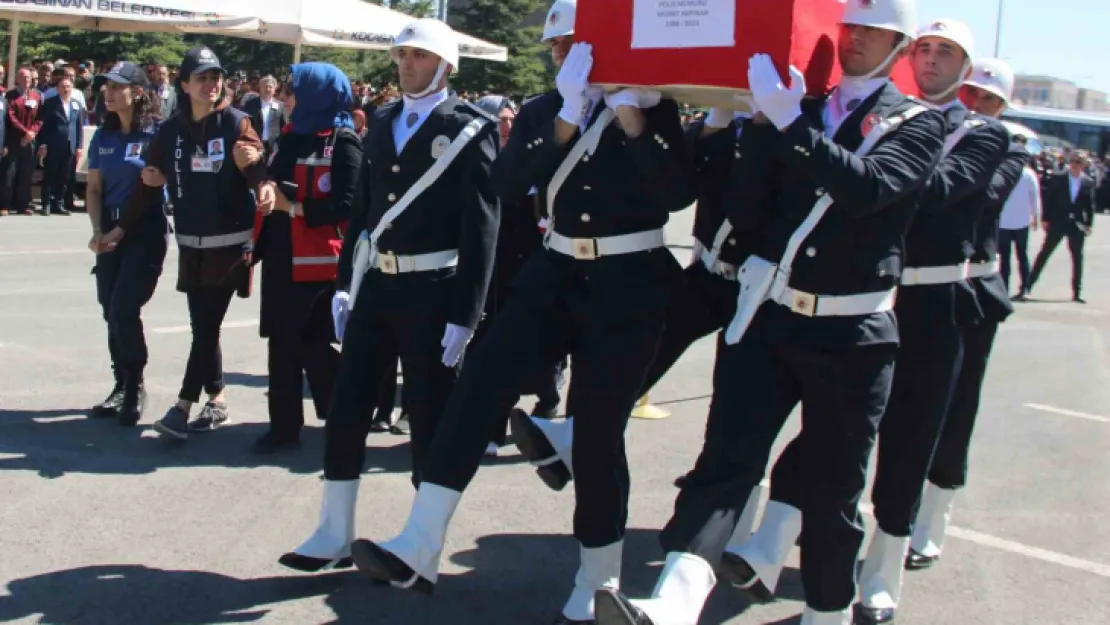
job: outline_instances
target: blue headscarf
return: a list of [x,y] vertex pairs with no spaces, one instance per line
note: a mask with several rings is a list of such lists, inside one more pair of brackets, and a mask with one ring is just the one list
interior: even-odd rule
[[339,127],[354,128],[353,120],[348,112],[353,103],[352,87],[347,76],[332,64],[311,62],[291,65],[293,91],[296,99],[296,105],[291,116],[293,134],[313,134]]

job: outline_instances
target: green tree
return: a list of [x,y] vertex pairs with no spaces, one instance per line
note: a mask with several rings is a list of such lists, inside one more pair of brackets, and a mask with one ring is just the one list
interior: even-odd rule
[[520,28],[523,18],[545,5],[545,0],[471,0],[452,7],[448,14],[448,22],[458,31],[507,47],[509,51],[509,60],[503,63],[463,58],[459,73],[451,81],[458,90],[492,91],[504,94],[525,95],[548,90],[554,79],[552,68],[548,62],[545,47],[539,43],[541,28]]
[[[59,58],[93,60],[129,60],[140,63],[157,62],[173,65],[178,63],[188,47],[182,35],[177,33],[116,33],[23,23],[20,30],[19,61],[25,63],[37,58],[54,60]],[[3,22],[0,30],[4,47],[7,47],[10,22]]]

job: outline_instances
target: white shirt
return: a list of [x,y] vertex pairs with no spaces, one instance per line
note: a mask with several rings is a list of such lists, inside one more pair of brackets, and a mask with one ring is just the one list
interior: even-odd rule
[[[407,142],[417,131],[433,110],[448,98],[448,91],[444,89],[419,99],[412,99],[408,95],[403,96],[403,104],[402,111],[393,119],[392,128],[397,154],[402,152]],[[410,128],[406,123],[406,119],[414,112],[418,116],[415,122]]]
[[1030,167],[1025,167],[1017,184],[1011,193],[1005,204],[1000,217],[1000,228],[1007,230],[1019,230],[1029,227],[1032,222],[1040,218],[1042,209],[1040,185],[1038,175]]
[[[885,77],[863,80],[852,77],[844,77],[841,82],[830,95],[825,105],[823,116],[825,127],[825,136],[830,138],[834,137],[845,119],[864,101],[889,82],[889,78]],[[849,109],[848,105],[854,101],[856,105]]]
[[280,104],[275,100],[272,99],[268,100],[261,100],[261,106],[260,110],[263,123],[263,130],[261,139],[265,141],[271,139],[270,117],[271,111],[280,108]]
[[[84,93],[80,90],[75,88],[71,90],[71,99],[80,102],[82,108],[87,109],[86,99]],[[56,87],[51,87],[47,92],[42,95],[44,100],[58,94]]]
[[1076,201],[1081,187],[1082,177],[1073,176],[1070,171],[1068,174],[1069,180],[1071,201],[1074,205]]

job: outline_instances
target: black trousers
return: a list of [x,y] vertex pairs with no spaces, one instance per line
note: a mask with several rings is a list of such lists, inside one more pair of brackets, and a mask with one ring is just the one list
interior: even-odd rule
[[396,362],[399,354],[404,375],[404,402],[410,421],[414,485],[421,481],[430,445],[445,404],[457,377],[456,369],[443,366],[443,339],[455,277],[443,272],[423,272],[389,275],[371,270],[366,276],[346,328],[332,405],[326,423],[325,478],[332,481],[354,480],[362,473],[365,457],[365,442],[373,419],[373,408],[378,404],[385,380],[389,377],[396,379]]
[[224,388],[220,334],[222,324],[236,289],[216,286],[204,286],[186,291],[192,334],[192,341],[181,389],[179,395],[179,399],[191,402],[198,402],[202,390],[210,395],[218,395]]
[[668,250],[656,251],[578,262],[551,252],[536,253],[519,275],[528,292],[518,291],[496,318],[489,335],[463,367],[458,386],[449,401],[431,449],[425,480],[461,493],[475,475],[488,442],[488,422],[512,408],[527,377],[543,367],[551,366],[569,353],[573,372],[566,405],[574,420],[572,461],[576,483],[574,534],[585,548],[598,548],[623,539],[627,518],[627,502],[630,482],[623,434],[662,332],[670,286],[679,270]]
[[684,270],[682,279],[676,282],[669,300],[664,329],[655,358],[648,369],[641,395],[649,392],[696,341],[722,329],[730,322],[735,313],[739,284],[711,274],[701,262],[697,262]]
[[154,294],[162,269],[167,250],[166,236],[159,233],[139,232],[124,239],[114,250],[97,254],[94,272],[96,278],[97,298],[107,324],[109,349],[115,378],[121,382],[125,376],[136,376],[141,380],[149,356],[141,318],[141,310]]
[[961,488],[966,485],[970,444],[980,403],[981,392],[991,352],[998,328],[998,322],[983,320],[979,324],[963,328],[964,350],[963,365],[956,385],[950,410],[939,440],[928,478],[932,484],[945,489]]
[[742,341],[730,347],[720,337],[713,379],[715,392],[711,403],[703,449],[676,500],[674,513],[660,536],[664,551],[691,552],[716,567],[751,491],[763,477],[774,441],[794,407],[801,401],[803,440],[814,440],[805,463],[797,463],[803,488],[797,504],[803,515],[802,572],[807,605],[820,612],[847,609],[855,597],[856,561],[865,533],[858,507],[864,489],[869,458],[891,388],[897,345],[883,344],[839,348],[817,347],[771,342],[758,328],[760,312]]
[[1078,228],[1074,223],[1064,224],[1052,224],[1048,231],[1042,247],[1037,255],[1032,271],[1030,282],[1030,288],[1037,282],[1049,259],[1062,240],[1066,237],[1072,262],[1072,288],[1074,296],[1080,296],[1082,289],[1083,265],[1083,250],[1086,236]]
[[1009,288],[1011,271],[1011,255],[1016,252],[1018,273],[1020,280],[1019,292],[1026,292],[1030,285],[1030,267],[1028,255],[1028,249],[1029,227],[1018,229],[1000,229],[999,240],[1001,263],[1000,273],[1008,289]]
[[21,212],[29,209],[31,201],[31,185],[32,177],[36,164],[35,148],[33,142],[26,146],[20,146],[16,143],[8,146],[8,153],[0,162],[0,175],[4,177],[3,196],[0,200],[0,207],[7,208],[16,212]]
[[[329,284],[307,283],[291,283],[284,286],[286,313],[281,327],[271,328],[268,337],[268,377],[269,383],[268,404],[271,429],[276,435],[295,438],[304,424],[303,397],[303,381],[307,378],[317,416],[322,420],[327,417],[339,362],[339,352],[332,346],[330,305],[332,290]],[[302,308],[302,314],[292,314],[289,309]]]
[[67,143],[49,147],[45,158],[42,187],[42,208],[47,211],[58,212],[64,207],[68,209],[72,204],[73,189],[71,183],[75,178],[76,162],[73,151]]

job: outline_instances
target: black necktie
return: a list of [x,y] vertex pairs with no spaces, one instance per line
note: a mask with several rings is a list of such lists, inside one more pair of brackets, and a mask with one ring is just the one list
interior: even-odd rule
[[415,125],[419,118],[419,116],[416,112],[412,112],[407,115],[405,120],[406,128],[411,128]]

